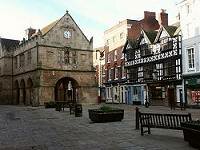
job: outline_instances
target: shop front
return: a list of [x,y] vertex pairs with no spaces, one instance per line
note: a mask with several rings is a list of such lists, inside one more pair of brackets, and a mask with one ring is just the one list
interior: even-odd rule
[[200,101],[200,74],[199,76],[185,77],[184,79],[184,83],[185,99],[186,105],[190,105],[188,106],[195,105],[199,105]]

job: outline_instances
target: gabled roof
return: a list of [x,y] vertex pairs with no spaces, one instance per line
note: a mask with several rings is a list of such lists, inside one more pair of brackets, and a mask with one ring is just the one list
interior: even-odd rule
[[8,51],[13,49],[18,45],[19,45],[20,40],[19,42],[19,40],[15,40],[11,39],[0,38],[1,45],[3,50],[4,50]]
[[158,32],[153,30],[149,31],[145,31],[143,30],[145,34],[150,42],[151,43],[153,43],[156,37]]
[[49,29],[50,30],[56,25],[59,20],[57,20],[53,22],[41,29],[42,35],[45,35],[48,31],[49,33]]
[[[89,39],[91,40],[89,41],[78,25],[76,23],[72,17],[68,12],[68,10],[60,19],[56,20],[44,27],[40,30],[42,34],[42,36],[44,36],[51,30],[55,27],[60,20],[63,20],[61,19],[67,15],[70,16],[70,17],[77,27],[81,32],[88,42],[90,42],[92,39],[93,38]],[[32,35],[34,36],[40,34],[38,33],[34,34]]]
[[173,37],[175,32],[176,32],[176,31],[178,27],[176,26],[164,26],[166,27],[163,26],[162,25],[158,31],[158,33],[155,39],[154,43],[158,42],[159,39],[163,31],[165,31],[168,35],[169,37]]
[[181,27],[179,26],[176,31],[175,30],[174,36],[178,35],[181,31]]
[[128,39],[127,39],[122,52],[124,53],[126,50],[126,48],[129,44],[131,47],[131,49],[136,49],[138,46],[138,42],[136,40]]
[[175,31],[177,30],[177,26],[166,26],[164,27],[166,31],[167,31],[170,36],[170,37],[174,36]]

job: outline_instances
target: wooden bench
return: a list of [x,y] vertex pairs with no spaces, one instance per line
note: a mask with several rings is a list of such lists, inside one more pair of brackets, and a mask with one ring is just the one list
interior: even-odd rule
[[76,103],[75,102],[65,101],[57,101],[55,102],[57,106],[55,106],[59,108],[59,112],[60,110],[64,111],[64,108],[69,108],[70,109],[70,113],[71,115],[74,111]]
[[[171,129],[182,130],[181,123],[182,122],[188,121],[192,120],[191,114],[190,113],[186,114],[168,114],[150,113],[143,113],[138,110],[136,110],[136,116],[140,117],[139,118],[140,125],[141,129],[141,134],[143,137],[144,133],[148,132],[149,135],[151,133],[150,128],[156,128]],[[147,128],[147,130],[144,130],[144,128]],[[138,117],[137,119],[136,117],[136,123],[137,121]]]

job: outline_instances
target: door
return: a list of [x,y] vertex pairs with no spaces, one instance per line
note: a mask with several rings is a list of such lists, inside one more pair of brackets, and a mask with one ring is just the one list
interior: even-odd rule
[[175,92],[174,88],[168,88],[168,102],[170,107],[173,108],[174,108],[176,103],[175,100],[175,94],[174,90]]

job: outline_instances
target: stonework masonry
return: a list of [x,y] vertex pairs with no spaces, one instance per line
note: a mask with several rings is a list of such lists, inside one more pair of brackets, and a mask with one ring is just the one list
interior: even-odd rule
[[[29,35],[28,40],[24,40],[11,51],[11,57],[6,58],[2,55],[0,63],[2,69],[1,70],[4,74],[0,76],[0,93],[0,103],[17,104],[22,104],[36,106],[45,104],[44,102],[59,100],[68,100],[67,95],[66,97],[67,90],[72,90],[73,99],[75,99],[81,103],[96,103],[97,99],[97,84],[95,80],[95,71],[93,68],[93,39],[89,40],[86,37],[67,11],[66,14],[60,19],[40,30],[36,33],[32,32],[32,36]],[[67,86],[72,82],[72,89],[67,89]],[[3,48],[0,49],[3,54]],[[62,97],[62,99],[58,98]]]

